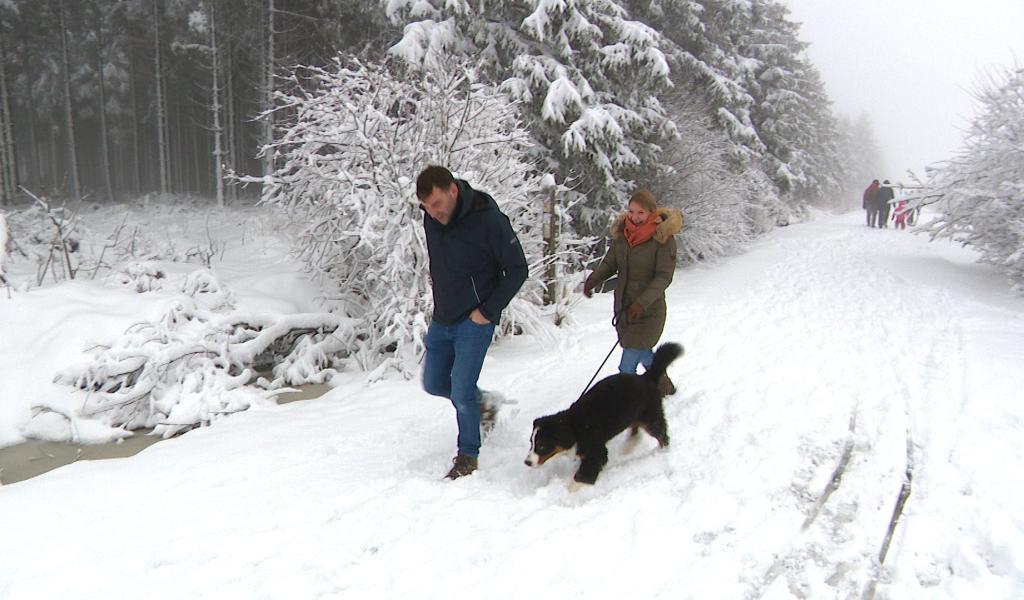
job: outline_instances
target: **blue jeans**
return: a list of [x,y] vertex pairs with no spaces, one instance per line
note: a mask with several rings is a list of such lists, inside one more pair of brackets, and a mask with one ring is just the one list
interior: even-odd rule
[[643,364],[645,369],[649,369],[652,363],[654,354],[652,349],[627,348],[623,348],[622,354],[619,366],[619,372],[622,373],[636,374],[638,364]]
[[480,393],[477,382],[495,328],[495,324],[479,325],[468,318],[454,325],[445,325],[432,321],[425,339],[426,350],[423,371],[423,387],[428,394],[449,398],[456,410],[458,433],[457,443],[459,454],[475,457],[479,455],[481,442],[480,425]]

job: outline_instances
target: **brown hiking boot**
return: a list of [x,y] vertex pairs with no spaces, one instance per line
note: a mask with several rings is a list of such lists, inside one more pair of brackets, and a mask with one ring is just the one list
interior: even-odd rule
[[668,374],[663,374],[660,378],[658,382],[658,387],[661,393],[666,396],[674,395],[677,391],[676,387],[672,381],[667,375]]
[[467,455],[459,454],[453,460],[453,466],[445,477],[448,479],[456,479],[463,476],[469,475],[478,469],[478,459]]

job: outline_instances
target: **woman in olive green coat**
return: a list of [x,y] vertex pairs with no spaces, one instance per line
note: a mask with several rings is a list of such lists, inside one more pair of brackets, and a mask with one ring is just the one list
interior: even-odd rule
[[583,293],[589,298],[596,286],[614,275],[618,275],[614,295],[615,325],[623,351],[619,367],[620,373],[636,373],[637,365],[650,366],[654,347],[663,333],[667,312],[665,291],[672,281],[676,263],[677,246],[673,236],[682,229],[683,217],[677,209],[659,208],[651,191],[641,189],[630,197],[627,211],[616,218],[611,227],[611,247],[602,261],[586,280]]

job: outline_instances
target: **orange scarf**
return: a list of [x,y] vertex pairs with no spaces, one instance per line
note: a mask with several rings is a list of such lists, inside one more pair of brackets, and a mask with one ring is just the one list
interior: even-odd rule
[[634,247],[647,241],[652,238],[662,220],[660,215],[654,214],[649,217],[643,224],[637,225],[627,216],[625,220],[624,233],[626,239],[630,247]]

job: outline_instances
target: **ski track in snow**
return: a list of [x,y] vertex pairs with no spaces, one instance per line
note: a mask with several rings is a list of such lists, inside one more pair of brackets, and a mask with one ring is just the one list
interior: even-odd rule
[[[450,405],[419,390],[417,382],[346,380],[322,400],[254,410],[148,449],[130,460],[80,463],[0,491],[0,546],[0,598],[89,597],[142,585],[154,597],[431,598],[466,589],[481,597],[798,598],[859,598],[870,590],[878,597],[1009,597],[1024,590],[1021,567],[1022,513],[991,474],[970,469],[994,450],[1019,469],[1022,410],[1003,404],[1014,392],[986,399],[977,364],[993,362],[976,341],[1001,336],[1014,349],[1024,337],[1020,307],[979,306],[961,289],[950,291],[955,276],[928,269],[932,246],[907,234],[865,229],[859,213],[779,230],[752,246],[744,256],[680,270],[669,293],[670,314],[663,340],[683,343],[687,353],[669,369],[680,391],[665,401],[672,446],[662,451],[647,437],[629,454],[622,436],[609,443],[610,462],[593,488],[569,492],[575,460],[562,456],[535,470],[523,466],[532,418],[563,409],[576,398],[614,341],[609,293],[581,305],[576,335],[547,348],[525,338],[492,347],[480,386],[501,391],[517,404],[506,406],[483,447],[480,472],[457,482],[440,481],[454,450],[455,423]],[[906,467],[908,433],[913,441],[914,486],[884,566],[877,559]],[[600,376],[614,373],[619,352],[613,353]],[[1006,326],[990,332],[994,314],[1004,314]]]

